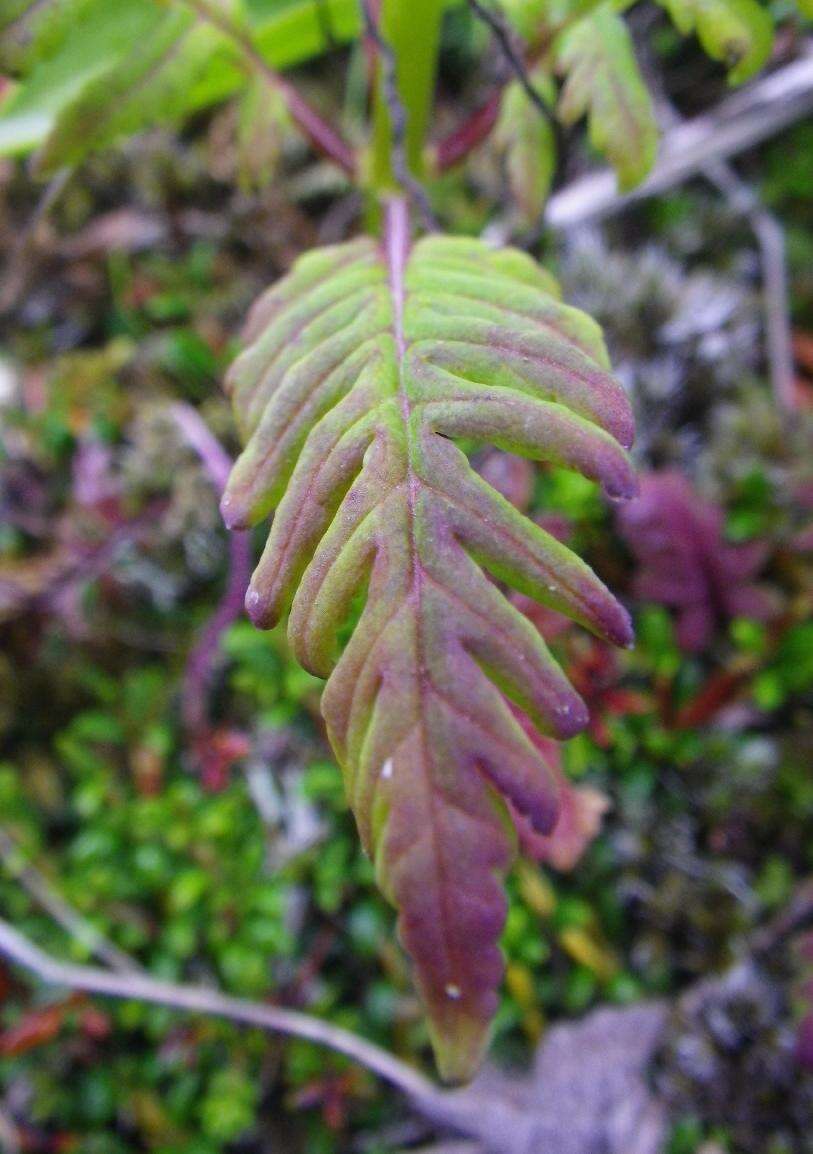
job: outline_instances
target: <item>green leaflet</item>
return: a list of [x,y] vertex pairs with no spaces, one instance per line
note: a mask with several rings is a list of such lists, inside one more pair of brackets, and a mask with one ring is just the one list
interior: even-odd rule
[[[569,615],[615,643],[630,642],[629,618],[592,571],[569,550],[516,510],[471,469],[456,441],[485,442],[581,471],[618,499],[631,495],[636,484],[626,452],[633,426],[624,393],[609,374],[601,335],[590,319],[558,302],[554,283],[527,255],[514,250],[493,251],[479,241],[431,235],[409,248],[405,207],[397,200],[388,207],[385,244],[367,238],[310,253],[257,302],[248,321],[244,350],[226,380],[245,445],[223,498],[223,514],[230,527],[253,525],[275,511],[268,542],[247,594],[247,610],[258,625],[269,628],[288,613],[290,645],[304,667],[327,680],[321,706],[361,835],[383,890],[399,911],[399,935],[412,958],[441,1072],[449,1080],[470,1077],[486,1044],[503,965],[498,944],[506,910],[501,883],[515,847],[508,802],[539,832],[549,832],[557,816],[557,789],[549,767],[514,711],[542,732],[565,738],[586,724],[585,707],[548,652],[538,632],[499,589],[493,578]],[[364,608],[345,648],[338,645],[361,594]]]
[[146,43],[165,11],[151,1],[129,0],[52,0],[44,5],[26,0],[25,13],[13,14],[11,2],[19,9],[18,0],[0,0],[0,60],[14,72],[22,71],[24,82],[3,103],[0,113],[0,154],[6,155],[30,151],[45,139],[59,112],[80,94],[86,85],[111,70],[132,45]]
[[537,42],[543,32],[549,32],[587,14],[598,6],[604,0],[503,0],[502,7],[507,17],[523,38],[533,44]]
[[667,11],[680,32],[685,35],[695,30],[702,46],[708,55],[726,65],[730,82],[736,84],[743,82],[757,73],[767,61],[773,43],[773,25],[768,11],[756,0],[657,0]]
[[[423,150],[433,105],[444,0],[380,0],[378,22],[379,31],[397,63],[395,83],[404,121],[404,157],[409,170],[419,177],[423,171]],[[375,189],[397,189],[399,185],[393,165],[395,130],[384,70],[379,62],[375,89],[370,164],[370,180]]]
[[358,0],[266,0],[262,5],[257,4],[258,14],[252,26],[254,41],[269,63],[280,70],[305,63],[334,46],[347,43],[357,36],[362,25]]
[[188,95],[196,76],[202,73],[222,36],[210,26],[198,22],[190,11],[181,7],[167,12],[144,42],[121,56],[114,67],[86,84],[80,95],[63,110],[37,157],[37,170],[44,175],[51,175],[62,167],[75,165],[91,152],[102,148],[149,125],[173,120],[187,111]]
[[[172,122],[230,96],[245,83],[245,76],[227,39],[196,16],[183,0],[0,0],[0,62],[22,77],[22,84],[0,109],[0,156],[28,152],[47,141],[42,169],[50,172],[64,163],[76,163],[95,148],[103,147],[118,137],[158,123]],[[267,0],[263,3],[237,4],[233,6],[238,17],[243,10],[256,44],[273,68],[286,68],[308,60],[328,48],[328,32],[340,44],[357,34],[359,23],[357,0]]]
[[[525,221],[530,225],[538,220],[548,197],[556,168],[556,140],[552,125],[532,104],[521,85],[514,81],[508,87],[503,97],[496,131],[498,142],[505,151],[505,160],[510,188]],[[552,108],[555,100],[555,92],[552,80],[542,69],[534,69],[529,78],[541,96]]]
[[[0,0],[0,68],[13,74],[25,72],[39,59],[56,52],[69,34],[72,26],[93,17],[104,18],[104,6],[97,0],[45,0],[41,3],[34,0]],[[117,19],[124,15],[124,8],[114,3],[109,5]]]
[[626,191],[642,181],[653,165],[657,150],[658,130],[651,99],[636,62],[630,35],[623,20],[608,1],[567,29],[555,40],[554,51],[557,71],[567,76],[558,105],[559,116],[565,124],[572,124],[584,114],[588,114],[590,141],[608,159],[616,171],[620,189]]

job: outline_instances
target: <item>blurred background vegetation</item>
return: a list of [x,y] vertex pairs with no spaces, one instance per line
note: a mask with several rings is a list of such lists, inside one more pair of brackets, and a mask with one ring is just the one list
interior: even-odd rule
[[[311,155],[280,112],[248,94],[196,113],[180,133],[156,129],[87,161],[38,215],[43,188],[23,161],[0,161],[0,252],[5,265],[0,402],[0,911],[55,956],[88,961],[88,940],[58,924],[36,895],[43,885],[110,945],[156,977],[201,982],[319,1014],[376,1040],[410,1062],[429,1065],[425,1030],[387,907],[360,850],[318,714],[319,683],[291,662],[282,632],[260,633],[239,617],[189,658],[218,607],[234,559],[217,510],[217,486],[177,420],[177,404],[192,407],[231,454],[238,444],[219,384],[249,302],[307,246],[344,239],[361,225],[362,203],[338,172]],[[504,944],[508,969],[492,1055],[501,1063],[525,1063],[550,1023],[607,1004],[675,994],[730,965],[753,933],[779,914],[813,867],[813,624],[810,619],[813,528],[813,126],[802,122],[738,161],[738,170],[782,224],[788,245],[797,379],[791,420],[780,412],[765,373],[758,255],[749,223],[701,180],[627,211],[610,225],[534,238],[532,247],[561,277],[565,298],[598,318],[637,412],[644,495],[634,514],[606,507],[588,483],[556,469],[514,468],[494,452],[478,462],[510,497],[568,537],[634,610],[638,647],[619,654],[547,615],[541,625],[592,709],[592,727],[563,750],[568,777],[607,799],[601,829],[567,872],[522,860],[513,875]],[[115,1005],[41,989],[0,965],[0,1141],[10,1150],[98,1154],[393,1150],[422,1139],[421,1126],[365,1072],[313,1046],[134,1003]],[[723,1037],[712,1021],[687,1021],[657,1075],[673,1117],[669,1153],[795,1154],[813,1150],[813,1032],[807,1019],[812,943],[801,935],[770,959],[766,986],[739,990]],[[440,184],[435,210],[462,232],[482,232],[499,213],[507,176],[498,138]],[[720,70],[649,11],[650,35],[673,100],[687,114],[714,103],[723,90]],[[440,123],[478,87],[482,32],[459,12],[446,21]],[[325,106],[335,101],[344,64],[352,77],[343,114],[351,132],[362,110],[360,51],[340,48],[297,78]]]

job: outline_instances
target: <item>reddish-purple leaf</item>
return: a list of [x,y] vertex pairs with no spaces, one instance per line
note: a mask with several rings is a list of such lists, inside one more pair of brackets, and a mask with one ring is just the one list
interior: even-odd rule
[[[288,613],[291,648],[304,667],[327,679],[322,708],[362,838],[385,894],[399,909],[399,934],[413,962],[441,1072],[450,1080],[470,1077],[486,1044],[502,971],[499,939],[506,911],[501,882],[516,849],[509,804],[541,835],[551,832],[558,814],[555,776],[511,710],[516,707],[538,731],[563,739],[585,726],[587,712],[531,623],[505,596],[495,579],[584,624],[603,637],[625,645],[632,639],[628,615],[585,564],[474,473],[461,446],[484,444],[579,470],[615,497],[631,496],[636,483],[625,449],[633,436],[628,401],[609,373],[601,334],[589,319],[559,302],[553,281],[527,255],[461,238],[427,237],[410,248],[405,210],[397,201],[389,208],[385,243],[365,239],[310,253],[254,306],[246,331],[247,347],[229,373],[228,384],[246,447],[234,468],[222,505],[229,525],[243,529],[275,512],[267,546],[250,585],[246,604],[255,623],[269,628]],[[342,648],[338,636],[355,621],[348,643]]]

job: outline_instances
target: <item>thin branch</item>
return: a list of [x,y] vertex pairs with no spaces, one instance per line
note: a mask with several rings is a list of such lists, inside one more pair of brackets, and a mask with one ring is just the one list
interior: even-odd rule
[[361,0],[366,39],[375,46],[381,62],[381,80],[391,123],[392,141],[392,169],[398,183],[404,192],[408,194],[417,207],[428,231],[436,231],[437,225],[426,192],[419,180],[410,171],[406,153],[407,115],[399,94],[397,79],[397,62],[391,46],[382,35],[372,5],[372,0]]
[[[443,1129],[477,1140],[480,1154],[548,1154],[541,1144],[541,1135],[547,1131],[537,1113],[476,1086],[460,1091],[442,1091],[416,1071],[379,1047],[346,1030],[302,1013],[230,997],[214,989],[161,982],[142,974],[113,974],[109,970],[59,962],[46,954],[4,920],[0,919],[0,955],[25,969],[45,983],[91,994],[127,1000],[138,1000],[175,1009],[225,1018],[242,1024],[298,1037],[339,1052],[367,1068],[406,1095],[415,1111]],[[755,963],[774,951],[782,941],[809,925],[813,916],[813,883],[803,884],[776,920],[755,934],[748,950]],[[719,978],[700,980],[681,997],[680,1004],[699,997]]]
[[329,1048],[358,1062],[414,1099],[423,1099],[440,1093],[426,1078],[379,1047],[342,1028],[302,1013],[232,997],[212,988],[163,982],[140,973],[115,973],[103,968],[59,962],[38,948],[4,919],[0,919],[0,954],[33,974],[47,984],[123,1000],[137,1000],[181,1010],[225,1018],[235,1022],[297,1037]]
[[783,229],[777,220],[761,203],[756,193],[745,184],[726,161],[714,161],[704,170],[704,174],[728,199],[733,208],[741,213],[750,223],[760,250],[762,270],[763,306],[765,321],[765,353],[774,394],[780,408],[787,412],[795,410],[795,377],[785,241]]
[[490,7],[478,0],[468,0],[469,5],[477,17],[489,27],[507,64],[530,101],[540,114],[558,131],[558,125],[551,109],[534,86],[528,74],[520,49],[516,46],[510,25],[498,9]]
[[750,217],[756,238],[761,250],[762,260],[766,352],[774,393],[780,406],[788,412],[797,408],[791,317],[788,287],[789,281],[784,230],[778,220],[763,206],[759,205],[752,210]]
[[135,1000],[179,1010],[227,1019],[244,1025],[296,1037],[333,1050],[360,1064],[405,1095],[414,1109],[438,1127],[476,1139],[484,1150],[500,1154],[524,1154],[537,1148],[529,1146],[528,1122],[516,1107],[477,1088],[444,1091],[407,1064],[380,1047],[343,1028],[304,1013],[233,997],[212,988],[163,982],[140,973],[120,974],[106,969],[60,962],[41,950],[5,920],[0,918],[0,956],[30,972],[44,983],[94,995],[124,1000]]
[[247,64],[261,75],[272,88],[280,94],[293,120],[310,140],[316,148],[352,177],[356,171],[356,158],[352,148],[335,127],[326,122],[310,105],[293,85],[267,63],[248,32],[233,23],[225,13],[219,10],[208,0],[178,0],[197,13],[199,17],[216,28],[238,48]]
[[73,939],[106,964],[121,973],[133,973],[140,972],[141,967],[131,958],[112,943],[65,901],[46,878],[32,865],[23,860],[21,847],[7,830],[0,828],[0,858],[8,872],[26,891],[33,900]]
[[630,205],[670,189],[702,171],[712,161],[727,158],[755,145],[808,114],[813,105],[813,41],[809,41],[801,58],[741,90],[722,102],[714,109],[668,132],[661,141],[659,161],[647,179],[635,189],[624,195],[618,194],[615,175],[607,169],[582,178],[552,196],[546,210],[545,223],[555,229],[565,230],[618,213]]
[[69,168],[63,168],[50,180],[22,231],[18,235],[9,256],[5,282],[0,292],[0,317],[13,309],[27,288],[35,263],[30,259],[37,240],[37,233],[40,225],[47,217],[65,189],[72,173]]

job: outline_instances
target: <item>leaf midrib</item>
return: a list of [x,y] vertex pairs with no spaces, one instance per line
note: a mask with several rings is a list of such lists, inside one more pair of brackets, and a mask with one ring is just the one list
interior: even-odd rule
[[451,924],[445,863],[438,830],[437,803],[432,777],[429,770],[431,763],[424,720],[426,687],[421,621],[422,568],[418,552],[415,530],[415,515],[418,481],[412,462],[411,427],[412,408],[404,376],[407,348],[404,324],[405,298],[405,274],[410,252],[409,219],[406,201],[395,199],[386,204],[385,256],[393,311],[393,331],[397,355],[398,395],[404,426],[410,558],[412,565],[412,586],[414,602],[416,673],[419,704],[418,724],[423,755],[421,759],[425,782],[439,905],[445,954],[443,969],[446,975],[455,973],[454,956],[445,929]]

